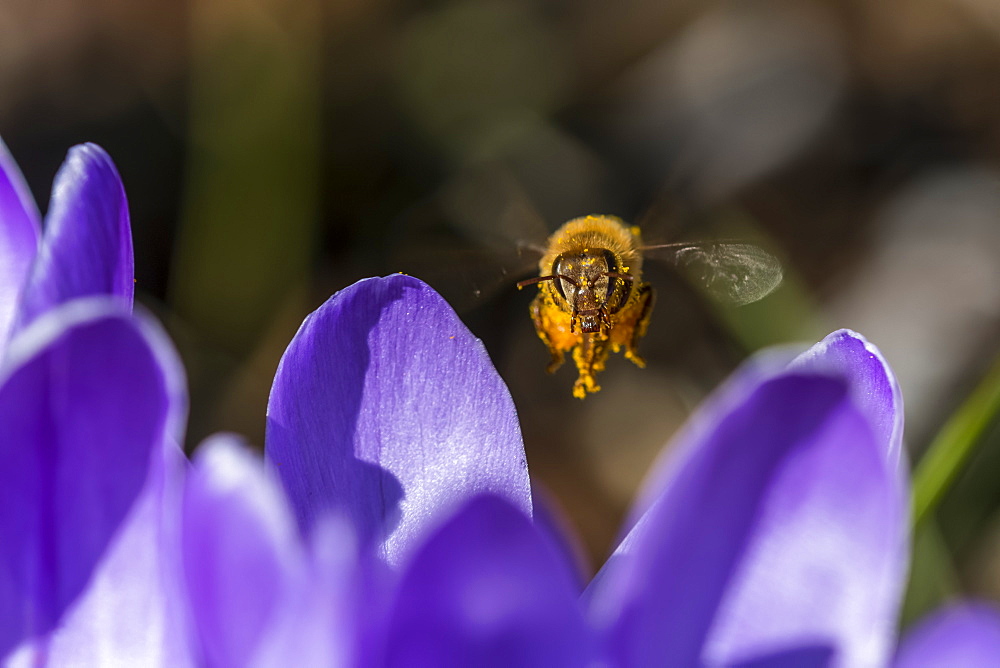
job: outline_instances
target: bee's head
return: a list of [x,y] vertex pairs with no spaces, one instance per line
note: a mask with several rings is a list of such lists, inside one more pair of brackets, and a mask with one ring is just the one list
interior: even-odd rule
[[[632,286],[632,276],[622,269],[620,258],[608,249],[584,249],[579,252],[559,254],[553,262],[551,278],[554,298],[561,308],[574,316],[574,325],[584,332],[600,332],[602,323],[606,324],[608,316],[620,310],[627,302]],[[543,280],[549,277],[542,277],[538,280]]]

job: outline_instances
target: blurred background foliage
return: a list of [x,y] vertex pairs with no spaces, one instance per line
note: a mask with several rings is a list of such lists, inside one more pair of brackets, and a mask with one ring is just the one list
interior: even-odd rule
[[[188,448],[215,430],[235,430],[262,444],[267,394],[278,359],[304,315],[337,290],[362,277],[407,269],[439,287],[486,345],[518,406],[532,473],[564,509],[592,563],[600,563],[631,497],[657,453],[695,405],[749,353],[766,344],[814,341],[833,329],[851,326],[879,345],[898,374],[907,406],[907,442],[915,462],[986,374],[1000,347],[1000,7],[992,0],[697,0],[459,0],[425,3],[402,0],[54,0],[45,4],[10,0],[0,5],[0,130],[44,210],[52,177],[70,144],[95,140],[111,152],[126,184],[133,220],[139,300],[165,320],[187,364],[192,398]],[[647,222],[647,234],[675,240],[725,236],[751,237],[783,258],[787,282],[766,301],[737,310],[714,306],[664,268],[647,272],[660,294],[643,350],[650,367],[642,371],[615,357],[601,379],[604,390],[582,402],[569,395],[575,372],[543,373],[547,357],[526,316],[532,292],[512,289],[521,267],[510,252],[515,240],[537,241],[562,221],[586,213],[609,213]],[[908,617],[950,596],[969,593],[1000,599],[1000,434],[988,400],[973,411],[969,454],[918,531]]]

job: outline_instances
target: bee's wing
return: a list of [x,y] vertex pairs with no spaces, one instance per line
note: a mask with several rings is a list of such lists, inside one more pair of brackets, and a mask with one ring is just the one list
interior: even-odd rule
[[426,279],[459,312],[469,310],[500,293],[503,289],[515,285],[519,280],[537,272],[539,255],[530,247],[516,247],[503,250],[474,249],[468,250],[455,249],[450,252],[445,249],[430,254],[423,259],[436,266],[425,273]]
[[498,165],[482,165],[463,172],[443,188],[440,194],[442,207],[454,227],[476,244],[507,253],[511,248],[530,249],[543,249],[549,233],[548,226],[518,180],[508,169]]
[[398,249],[392,258],[391,271],[397,271],[417,277],[429,284],[438,292],[459,312],[467,311],[490,299],[506,287],[513,286],[517,281],[537,272],[537,266],[540,255],[534,248],[525,246],[510,246],[503,248],[491,248],[451,242],[443,240],[435,243]]
[[642,247],[643,256],[672,262],[683,275],[706,289],[710,294],[722,301],[737,305],[743,305],[762,299],[778,287],[784,277],[779,259],[757,246],[749,243],[719,242],[708,241],[695,243],[685,242]]
[[516,281],[537,271],[537,264],[543,252],[547,231],[545,223],[513,176],[502,168],[483,166],[462,173],[419,207],[412,210],[402,225],[401,233],[394,236],[391,254],[392,269],[417,276],[429,283],[459,311],[470,309]]

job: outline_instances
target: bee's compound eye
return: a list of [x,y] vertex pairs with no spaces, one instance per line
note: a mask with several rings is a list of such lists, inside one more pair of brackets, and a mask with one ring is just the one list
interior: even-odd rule
[[[575,286],[569,281],[563,278],[557,278],[553,282],[558,293],[565,300],[570,301],[575,293]],[[572,270],[572,262],[564,256],[560,255],[556,259],[553,264],[553,274],[557,276],[567,276]]]
[[618,273],[622,273],[622,267],[618,256],[610,250],[604,249],[601,256],[606,267],[606,271],[613,274]]
[[614,313],[621,309],[627,301],[631,290],[631,283],[620,277],[624,272],[617,256],[609,250],[603,250],[603,257],[608,277],[607,288],[605,298],[605,306],[609,312]]
[[565,279],[557,279],[556,284],[557,290],[564,299],[570,302],[575,299],[577,288],[573,283]]

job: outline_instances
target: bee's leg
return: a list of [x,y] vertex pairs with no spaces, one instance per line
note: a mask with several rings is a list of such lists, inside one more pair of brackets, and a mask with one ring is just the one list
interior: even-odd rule
[[596,374],[605,369],[605,363],[610,351],[611,342],[607,337],[591,334],[586,334],[581,342],[573,351],[573,357],[577,367],[579,375],[573,389],[574,396],[582,399],[589,393],[594,393],[602,389],[596,382]]
[[564,352],[556,347],[553,343],[546,329],[542,311],[544,306],[543,296],[539,293],[532,302],[530,308],[531,317],[535,327],[537,335],[549,350],[551,357],[550,363],[547,365],[546,370],[550,374],[555,372],[564,362]]
[[606,308],[602,305],[599,310],[599,316],[600,320],[601,332],[605,337],[609,336],[612,328],[612,323]]
[[600,391],[601,388],[596,382],[592,376],[584,376],[580,375],[574,385],[573,390],[573,396],[580,399],[584,399],[588,393],[594,393]]
[[646,333],[655,299],[655,294],[650,284],[641,284],[638,289],[638,296],[637,315],[629,339],[626,343],[625,357],[641,368],[645,367],[645,360],[638,354],[637,350],[639,341]]

